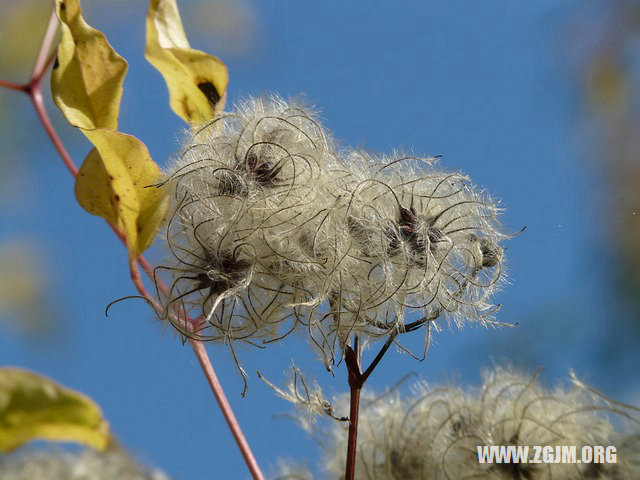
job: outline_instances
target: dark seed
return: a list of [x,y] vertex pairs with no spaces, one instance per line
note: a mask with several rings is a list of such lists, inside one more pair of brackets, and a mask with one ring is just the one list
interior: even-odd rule
[[502,249],[497,245],[490,240],[486,238],[480,238],[480,247],[482,255],[482,266],[487,268],[496,266],[499,263],[502,256]]
[[247,172],[250,173],[255,181],[262,186],[267,187],[274,187],[278,185],[277,177],[282,169],[282,166],[274,167],[270,162],[266,161],[261,162],[258,156],[254,152],[250,152],[246,157],[244,164],[240,163],[239,166],[241,168],[245,167]]

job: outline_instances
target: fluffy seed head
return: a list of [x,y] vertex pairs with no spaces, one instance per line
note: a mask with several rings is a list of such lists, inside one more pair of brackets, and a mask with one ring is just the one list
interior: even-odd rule
[[332,178],[330,195],[335,199],[336,207],[333,211],[336,232],[343,238],[340,266],[332,277],[332,311],[340,338],[352,332],[376,336],[386,335],[396,328],[401,330],[405,317],[413,312],[428,318],[434,318],[441,311],[461,325],[464,321],[490,322],[495,308],[489,300],[502,278],[502,249],[499,242],[505,238],[497,221],[498,208],[491,198],[476,189],[465,175],[441,171],[435,158],[421,159],[397,155],[379,158],[357,151],[351,152],[330,168]]
[[[575,479],[594,478],[631,480],[640,476],[639,436],[616,432],[606,415],[607,412],[621,414],[633,424],[631,408],[611,401],[574,379],[572,388],[547,389],[538,383],[536,376],[526,376],[508,369],[499,368],[484,373],[482,386],[478,388],[463,388],[450,386],[428,387],[424,384],[416,384],[413,395],[403,396],[396,392],[376,399],[369,397],[360,408],[356,478],[369,478],[379,480],[448,480],[466,478],[484,478],[500,480],[523,479]],[[576,445],[578,458],[583,445],[614,445],[618,448],[616,464],[508,463],[482,464],[478,462],[477,446],[485,445],[555,446],[560,445]],[[333,421],[330,437],[332,443],[327,455],[327,469],[330,478],[341,478],[344,468],[347,435],[343,424]]]
[[203,316],[210,325],[212,339],[269,339],[278,335],[284,321],[295,319],[287,305],[312,301],[318,302],[323,280],[318,277],[319,264],[308,256],[304,226],[321,214],[323,202],[318,201],[324,158],[334,153],[331,140],[310,110],[277,99],[249,100],[232,113],[225,113],[195,133],[168,176],[174,195],[174,210],[167,229],[167,241],[175,260],[169,267],[173,274],[171,292],[166,300],[167,306],[181,304],[194,315]]
[[165,236],[174,259],[164,269],[170,272],[171,291],[164,300],[167,310],[179,307],[206,320],[209,327],[208,339],[271,342],[296,329],[307,331],[310,342],[329,366],[353,333],[365,340],[410,330],[405,319],[409,314],[428,322],[442,313],[460,325],[465,321],[491,322],[495,308],[490,299],[502,277],[503,253],[500,243],[505,237],[497,221],[498,208],[489,196],[475,188],[466,176],[441,170],[435,158],[421,159],[396,155],[380,158],[361,151],[339,151],[313,111],[297,103],[274,98],[249,100],[192,134],[186,146],[163,182],[171,187],[175,201]]

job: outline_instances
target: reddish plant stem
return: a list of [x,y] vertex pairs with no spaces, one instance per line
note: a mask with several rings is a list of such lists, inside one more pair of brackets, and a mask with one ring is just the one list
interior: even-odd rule
[[67,168],[73,177],[77,177],[78,169],[73,161],[54,128],[44,105],[41,89],[40,82],[31,85],[28,92],[37,114],[45,130],[64,163]]
[[[206,377],[214,396],[247,465],[252,475],[255,480],[263,480],[263,476],[250,447],[240,427],[236,417],[230,405],[209,358],[203,342],[193,339],[189,339],[190,344]],[[143,284],[137,264],[134,260],[130,262],[131,277],[139,292],[143,296],[153,305],[160,312],[162,308],[158,303],[148,292]],[[184,328],[194,328],[194,325],[197,321],[196,332],[200,328],[200,324],[198,320],[194,320],[179,314],[180,320],[183,324]]]
[[[0,79],[0,87],[23,92],[29,95],[35,110],[47,134],[66,167],[74,178],[78,175],[78,169],[54,128],[43,101],[41,81],[48,67],[56,57],[56,52],[49,52],[57,31],[58,24],[55,11],[53,11],[39,52],[34,66],[30,81],[26,84],[18,84]],[[252,477],[256,480],[264,480],[263,475],[226,397],[202,342],[191,338],[189,342],[196,356],[234,438],[251,473]],[[163,310],[157,301],[146,289],[139,272],[138,265],[142,268],[150,279],[154,280],[153,268],[142,255],[130,262],[131,279],[139,293],[151,303],[159,311]],[[116,226],[107,222],[121,242],[126,245],[126,237]],[[201,321],[185,317],[185,324],[190,324],[197,331],[200,327]],[[167,293],[167,286],[159,279],[158,286],[163,293]]]
[[356,350],[347,345],[345,352],[345,362],[347,367],[348,379],[350,390],[350,410],[347,449],[347,454],[345,470],[345,480],[354,480],[355,476],[355,468],[357,448],[357,439],[360,395],[365,379],[362,375],[361,371],[359,355],[356,351],[360,349],[355,343]]
[[350,419],[348,435],[347,456],[347,460],[345,470],[345,480],[354,480],[355,476],[355,469],[357,449],[358,418],[359,416],[359,405],[361,389],[362,388],[350,387]]
[[136,287],[139,293],[149,301],[153,307],[157,312],[162,312],[163,310],[162,306],[159,303],[147,290],[144,284],[138,268],[138,265],[135,259],[131,259],[129,264],[130,268],[130,273],[132,281]]
[[[138,263],[142,268],[147,276],[154,282],[154,274],[153,267],[149,263],[144,256],[138,256]],[[157,279],[157,283],[161,292],[166,295],[168,293],[168,289],[164,283],[159,279]]]
[[56,51],[50,52],[58,27],[58,19],[54,8],[52,10],[44,37],[32,71],[31,79],[31,83],[39,82],[44,74],[48,66],[52,62],[56,55]]
[[28,86],[26,85],[21,84],[17,84],[13,82],[2,80],[0,78],[0,87],[1,87],[13,90],[20,91],[27,93],[28,91]]
[[190,343],[199,361],[220,408],[249,469],[254,479],[259,480],[263,480],[263,475],[243,434],[241,429],[239,428],[237,420],[225,395],[224,391],[210,362],[206,351],[202,342],[195,340],[190,340]]
[[361,350],[357,335],[354,340],[353,348],[347,345],[345,349],[345,363],[347,368],[348,378],[348,382],[350,389],[350,408],[346,463],[345,468],[345,480],[354,480],[357,451],[357,441],[359,410],[360,395],[366,381],[377,366],[399,333],[395,330],[387,339],[384,344],[365,371],[363,372],[361,366]]

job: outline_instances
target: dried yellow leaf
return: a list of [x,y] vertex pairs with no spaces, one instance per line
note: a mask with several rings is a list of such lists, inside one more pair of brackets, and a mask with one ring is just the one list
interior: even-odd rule
[[56,0],[55,5],[57,14],[61,24],[61,35],[58,47],[58,53],[51,77],[51,84],[53,99],[71,125],[84,129],[105,128],[116,129],[122,90],[122,83],[127,70],[127,62],[111,47],[103,33],[89,26],[82,17],[79,0]]
[[146,24],[146,43],[145,58],[163,75],[170,94],[170,106],[174,112],[190,124],[200,124],[208,121],[224,108],[228,78],[227,68],[221,60],[204,52],[190,48],[181,21],[177,5],[175,0],[150,0]]
[[[54,101],[71,125],[80,128],[96,148],[89,153],[78,173],[75,188],[76,197],[81,206],[91,213],[103,217],[125,235],[130,256],[135,259],[150,245],[166,214],[167,204],[164,192],[157,188],[144,188],[158,181],[162,174],[159,168],[152,160],[145,145],[136,138],[116,131],[124,77],[127,70],[127,63],[111,47],[103,33],[89,26],[82,17],[79,0],[55,0],[56,11],[61,23],[61,37],[58,48],[58,57],[52,73],[51,84]],[[181,42],[179,37],[172,42]]]
[[84,130],[83,132],[95,146],[84,160],[76,178],[75,193],[78,203],[88,212],[106,219],[125,235],[130,256],[134,259],[150,246],[156,233],[164,221],[167,208],[167,201],[164,189],[149,186],[159,181],[163,173],[151,158],[145,145],[135,137],[109,129]]
[[119,211],[115,199],[115,193],[112,187],[112,182],[100,155],[97,149],[93,148],[83,162],[76,178],[75,189],[75,195],[80,205],[87,211],[92,214],[104,218],[112,224],[117,226],[119,222]]
[[96,148],[86,159],[76,180],[75,192],[79,203],[89,212],[107,219],[125,234],[131,258],[139,256],[153,241],[156,233],[164,220],[168,204],[164,189],[151,186],[159,181],[163,174],[157,165],[153,162],[145,145],[135,137],[109,129],[95,129],[84,132]]
[[0,368],[0,452],[7,452],[35,439],[78,442],[101,450],[106,448],[110,441],[109,425],[103,418],[100,408],[88,397],[76,391],[66,388],[43,376],[26,370],[15,368]]

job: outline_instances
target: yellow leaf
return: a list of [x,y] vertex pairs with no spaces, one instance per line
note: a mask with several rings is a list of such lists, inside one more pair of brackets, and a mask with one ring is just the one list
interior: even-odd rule
[[116,129],[122,90],[122,83],[127,70],[127,62],[113,50],[103,33],[89,26],[82,17],[79,0],[55,0],[56,11],[61,23],[61,36],[58,47],[58,54],[51,76],[51,87],[54,101],[69,122],[74,126],[84,129],[105,128]]
[[83,162],[76,178],[75,189],[75,195],[80,205],[87,211],[92,214],[104,218],[112,224],[117,226],[119,221],[119,216],[115,194],[112,187],[112,182],[100,155],[97,150],[93,148]]
[[108,425],[102,415],[100,408],[88,397],[74,390],[68,389],[41,375],[18,368],[0,368],[0,451],[5,452],[12,450],[27,442],[37,439],[78,442],[101,450],[106,448],[111,440]]
[[153,162],[145,145],[135,137],[109,129],[96,129],[83,131],[96,148],[87,157],[80,170],[75,187],[76,196],[81,206],[91,213],[101,216],[109,221],[125,234],[129,253],[132,258],[139,256],[153,241],[156,233],[164,220],[168,204],[165,189],[149,186],[158,182],[163,174],[157,165]]
[[175,0],[150,0],[146,24],[146,44],[145,57],[163,76],[169,90],[171,109],[188,123],[200,124],[208,121],[224,108],[228,79],[227,68],[221,60],[204,52],[190,48],[182,24]]

